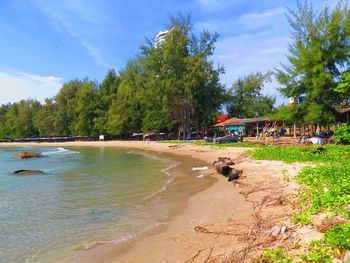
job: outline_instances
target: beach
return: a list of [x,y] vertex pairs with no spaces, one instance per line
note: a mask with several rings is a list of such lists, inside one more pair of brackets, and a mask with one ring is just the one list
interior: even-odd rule
[[[188,157],[196,159],[208,165],[208,170],[200,171],[198,175],[214,177],[217,181],[208,188],[191,196],[180,209],[171,214],[171,218],[153,230],[138,238],[121,246],[120,244],[97,244],[89,248],[67,262],[146,262],[247,262],[261,253],[269,244],[261,244],[258,234],[254,235],[252,229],[256,228],[256,233],[265,231],[282,221],[287,222],[292,208],[287,205],[287,197],[293,194],[298,187],[295,183],[282,179],[287,175],[291,178],[296,175],[302,165],[285,163],[276,161],[258,161],[250,159],[244,152],[250,148],[218,148],[185,144],[177,144],[139,141],[108,141],[100,142],[32,143],[0,144],[4,146],[8,146],[75,147],[121,147],[136,151],[171,153],[184,158]],[[230,182],[223,176],[215,172],[212,168],[212,163],[219,157],[229,157],[235,161],[234,168],[244,170],[241,176],[237,181]],[[304,239],[313,234],[304,229]],[[272,246],[279,246],[276,242]]]

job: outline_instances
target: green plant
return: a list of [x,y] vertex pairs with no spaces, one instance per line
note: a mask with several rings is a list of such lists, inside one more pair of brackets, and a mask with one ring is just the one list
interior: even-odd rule
[[282,249],[273,249],[270,251],[264,251],[262,259],[262,262],[270,262],[287,263],[293,263],[294,261],[287,255],[285,253]]
[[350,249],[350,223],[349,223],[342,225],[338,225],[327,231],[326,232],[324,236],[324,243],[334,248],[337,248],[343,251]]
[[290,181],[290,179],[287,173],[287,170],[285,169],[282,170],[283,179],[288,182]]
[[307,211],[299,213],[295,212],[292,213],[292,218],[291,218],[294,223],[299,223],[303,225],[308,225],[312,223],[312,218],[309,212]]
[[334,128],[334,133],[335,131],[334,138],[335,138],[340,142],[338,143],[345,144],[350,144],[350,126],[344,123],[341,126],[337,127]]
[[[293,222],[307,225],[312,223],[312,215],[327,212],[326,218],[333,218],[341,215],[346,218],[350,218],[350,212],[345,208],[350,202],[350,165],[349,161],[350,151],[350,146],[337,145],[335,146],[325,146],[322,151],[317,150],[318,146],[314,147],[263,147],[252,150],[249,153],[257,159],[261,159],[280,160],[288,162],[311,162],[317,165],[304,167],[300,173],[295,178],[297,182],[301,185],[298,197],[293,204],[297,206],[297,211],[291,214]],[[265,251],[263,256],[264,262],[322,262],[329,263],[335,258],[339,258],[342,253],[350,249],[350,223],[341,226],[337,225],[326,232],[323,239],[312,242],[298,251],[294,251],[292,254],[282,250],[277,250]],[[282,175],[285,177],[287,171],[282,169]]]

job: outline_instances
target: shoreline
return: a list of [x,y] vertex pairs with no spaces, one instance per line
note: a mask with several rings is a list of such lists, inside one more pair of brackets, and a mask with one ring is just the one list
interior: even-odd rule
[[[230,228],[234,226],[235,232],[244,234],[246,230],[246,225],[254,222],[255,206],[242,192],[246,184],[251,186],[260,181],[268,184],[283,185],[281,169],[288,170],[291,174],[298,172],[295,166],[276,162],[266,161],[260,164],[245,157],[244,152],[247,148],[215,148],[185,144],[178,144],[136,141],[107,141],[105,142],[77,142],[55,143],[1,143],[0,146],[74,147],[119,147],[136,150],[170,153],[180,156],[194,158],[208,164],[210,176],[219,179],[205,190],[190,196],[186,202],[185,208],[173,217],[166,225],[149,234],[143,236],[121,252],[116,244],[106,244],[97,246],[67,262],[129,262],[185,262],[192,258],[192,262],[203,262],[208,258],[223,255],[230,255],[244,247],[239,234],[219,234],[231,232]],[[211,165],[219,157],[231,157],[231,159],[239,159],[234,168],[243,169],[243,177],[235,183],[229,183],[226,178],[218,174],[214,174]],[[264,197],[260,191],[254,198],[259,201]],[[271,212],[275,214],[285,212],[283,207]],[[209,227],[215,230],[205,232],[200,231]]]

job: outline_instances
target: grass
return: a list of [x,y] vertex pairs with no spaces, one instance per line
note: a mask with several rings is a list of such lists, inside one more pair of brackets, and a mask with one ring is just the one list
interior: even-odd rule
[[259,147],[258,149],[249,151],[252,157],[258,160],[280,160],[289,163],[297,162],[330,163],[344,163],[350,161],[350,146],[334,145],[329,145],[324,147],[316,146],[298,146],[282,147],[278,146],[264,147]]
[[[292,222],[302,225],[313,225],[313,216],[326,213],[332,218],[339,217],[346,219],[350,218],[350,212],[347,208],[350,203],[350,146],[345,146],[338,145],[321,147],[317,146],[307,147],[262,147],[247,151],[252,157],[258,160],[280,160],[288,163],[299,162],[309,162],[315,164],[315,167],[306,167],[294,178],[301,185],[298,197],[294,204],[298,210],[291,215]],[[277,249],[264,252],[260,262],[333,262],[331,258],[341,258],[344,253],[350,249],[350,223],[342,225],[336,225],[326,231],[323,239],[309,244],[304,250],[299,250],[299,254],[294,250],[286,250]]]

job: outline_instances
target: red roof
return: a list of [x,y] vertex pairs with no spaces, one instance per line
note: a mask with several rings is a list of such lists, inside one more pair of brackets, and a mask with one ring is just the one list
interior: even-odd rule
[[341,108],[335,109],[340,113],[344,113],[350,111],[350,107],[348,108]]
[[231,118],[227,120],[220,123],[214,125],[213,127],[218,127],[231,126],[235,126],[248,125],[245,123],[240,123],[228,124],[231,122],[236,121],[241,119],[234,117],[232,118]]
[[218,123],[225,121],[228,117],[228,115],[222,115],[215,121]]

